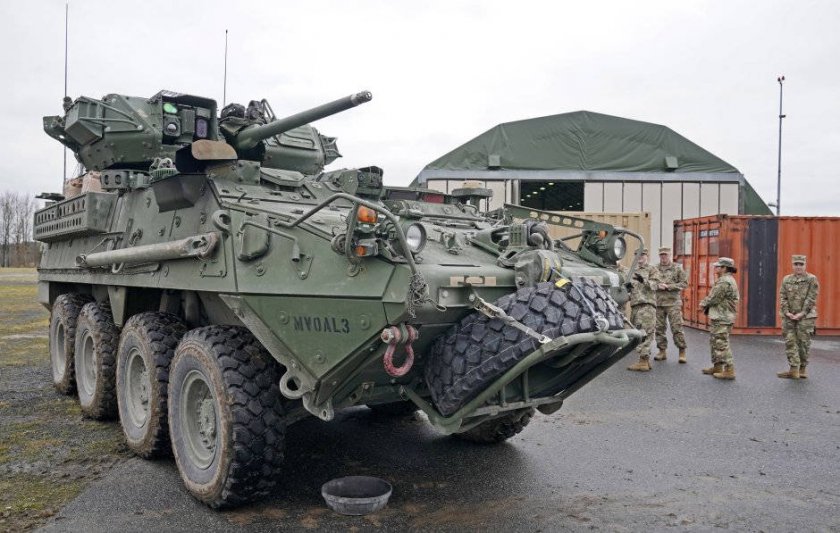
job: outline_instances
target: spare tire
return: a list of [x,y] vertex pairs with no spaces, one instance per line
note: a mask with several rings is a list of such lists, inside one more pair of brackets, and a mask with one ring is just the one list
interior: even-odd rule
[[[537,340],[497,318],[492,319],[476,311],[467,316],[434,343],[425,368],[426,381],[436,407],[445,416],[451,415],[489,386],[499,377],[538,347]],[[579,278],[559,288],[553,283],[548,282],[520,289],[515,293],[500,297],[494,304],[514,319],[538,332],[551,338],[579,333],[596,331],[595,315],[600,314],[607,318],[609,330],[622,329],[623,317],[615,302],[602,287],[589,278]]]

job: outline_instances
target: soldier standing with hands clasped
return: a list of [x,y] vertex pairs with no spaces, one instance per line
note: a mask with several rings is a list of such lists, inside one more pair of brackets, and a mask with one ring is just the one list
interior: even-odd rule
[[687,276],[681,265],[671,262],[671,249],[663,246],[659,251],[660,262],[656,269],[656,341],[659,352],[654,359],[658,361],[665,361],[668,343],[667,338],[667,324],[670,323],[671,332],[674,343],[679,350],[679,363],[686,363],[686,342],[682,327],[682,309],[681,293],[687,286]]
[[638,346],[639,361],[628,367],[628,370],[646,372],[651,370],[650,359],[651,345],[654,337],[656,321],[656,297],[654,292],[656,284],[655,269],[648,264],[648,249],[643,249],[638,258],[637,267],[631,280],[628,280],[627,284],[630,294],[631,316],[630,320],[632,324],[646,333],[646,337]]
[[718,261],[713,264],[715,268],[716,280],[709,294],[701,301],[700,308],[708,317],[710,324],[710,342],[712,367],[702,369],[703,374],[711,375],[715,378],[731,380],[735,378],[735,370],[733,357],[729,341],[729,337],[735,320],[739,298],[738,288],[732,274],[737,272],[733,259],[726,257],[720,257]]
[[808,357],[811,341],[811,336],[814,332],[817,315],[816,302],[819,292],[819,283],[816,276],[806,272],[806,255],[792,255],[794,273],[784,277],[780,290],[780,311],[782,319],[782,331],[785,341],[785,351],[790,367],[789,371],[776,373],[779,378],[794,379],[807,378]]

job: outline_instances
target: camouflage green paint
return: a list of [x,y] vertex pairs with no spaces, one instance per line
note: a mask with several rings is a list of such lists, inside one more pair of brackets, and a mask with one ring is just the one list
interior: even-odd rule
[[[595,278],[619,300],[623,293],[611,246],[627,232],[609,225],[574,219],[585,235],[579,250],[569,250],[544,238],[531,241],[535,220],[519,225],[508,214],[488,215],[443,194],[444,203],[425,202],[420,191],[391,191],[382,184],[382,171],[376,167],[324,171],[324,166],[339,156],[334,138],[324,136],[308,123],[371,99],[369,93],[358,93],[286,118],[275,118],[266,101],[255,101],[249,106],[228,106],[219,114],[214,100],[163,90],[149,99],[111,94],[99,100],[83,97],[65,104],[65,115],[44,118],[44,131],[70,148],[88,170],[100,170],[102,191],[53,203],[35,215],[35,234],[46,244],[39,268],[39,298],[48,307],[61,292],[78,291],[110,304],[119,325],[139,311],[166,311],[178,314],[191,326],[228,325],[246,326],[282,366],[281,392],[315,415],[329,420],[335,407],[359,404],[372,397],[381,402],[402,400],[398,386],[423,388],[416,371],[396,380],[383,370],[382,356],[387,346],[379,337],[385,327],[410,324],[421,332],[414,345],[418,369],[435,338],[474,311],[475,295],[490,301],[540,281],[517,269],[516,257],[537,249],[554,266],[540,276]],[[180,241],[211,234],[215,243],[207,253],[178,256],[143,255]],[[630,335],[585,337],[615,355],[639,339],[637,330]],[[133,249],[131,264],[84,265],[83,256]],[[427,238],[424,250],[412,254],[405,249],[405,231],[412,223],[422,226]],[[574,390],[615,361],[611,359],[588,374],[578,374],[568,390]],[[376,212],[375,222],[356,222],[355,211],[364,204]],[[553,380],[560,369],[536,368],[533,379]],[[357,247],[372,253],[359,257]]]

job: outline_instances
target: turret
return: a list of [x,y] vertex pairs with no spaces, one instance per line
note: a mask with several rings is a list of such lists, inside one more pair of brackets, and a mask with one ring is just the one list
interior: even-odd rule
[[240,130],[226,140],[238,151],[246,151],[252,149],[260,142],[309,123],[341,112],[371,100],[373,95],[366,90],[310,109],[296,114],[261,125],[252,125]]
[[246,108],[238,104],[227,105],[218,119],[216,102],[211,99],[167,91],[161,91],[149,99],[116,94],[110,94],[99,100],[82,96],[73,102],[67,97],[64,101],[65,116],[44,116],[44,131],[72,150],[87,170],[124,169],[148,170],[154,159],[175,159],[178,150],[195,142],[225,140],[236,150],[237,157],[260,162],[265,167],[290,170],[317,175],[328,164],[340,156],[334,138],[321,135],[307,123],[350,109],[372,99],[371,92],[363,91],[281,119],[276,118],[266,100],[254,101]]
[[316,174],[322,172],[325,166],[340,156],[336,146],[336,138],[323,136],[308,123],[349,109],[371,100],[373,95],[367,91],[363,91],[278,120],[266,100],[250,102],[248,107],[238,104],[230,104],[221,111],[220,131],[228,143],[234,147],[240,159],[259,161],[263,167],[298,171],[307,174]]

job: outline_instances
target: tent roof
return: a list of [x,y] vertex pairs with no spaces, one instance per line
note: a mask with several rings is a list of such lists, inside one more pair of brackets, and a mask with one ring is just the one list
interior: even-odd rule
[[[732,173],[741,174],[736,168],[665,126],[587,111],[572,112],[499,124],[427,165],[422,173],[428,176],[430,170],[486,170],[491,169],[597,171],[620,172]],[[498,167],[490,158],[498,155]],[[677,160],[669,159],[671,167],[666,163],[666,156]]]

